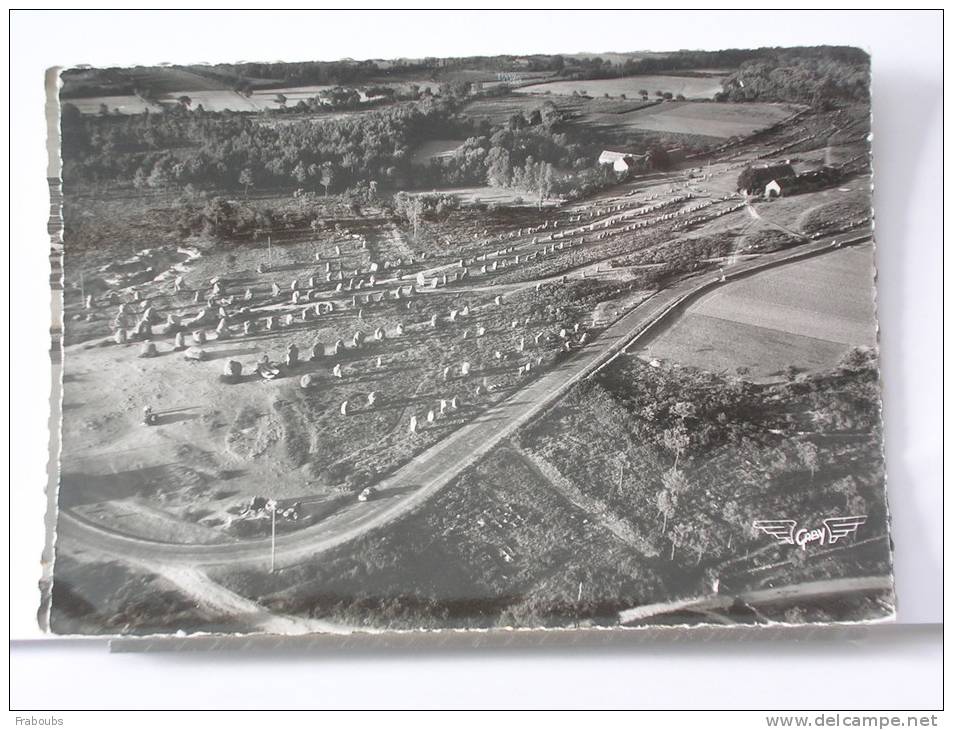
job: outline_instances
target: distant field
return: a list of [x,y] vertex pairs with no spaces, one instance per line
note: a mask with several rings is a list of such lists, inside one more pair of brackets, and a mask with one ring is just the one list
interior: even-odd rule
[[63,104],[71,104],[77,107],[82,114],[99,114],[101,105],[105,104],[109,112],[113,113],[117,108],[121,114],[139,114],[147,110],[156,111],[162,108],[157,105],[147,103],[138,97],[129,95],[121,96],[105,96],[88,98],[66,99],[61,100]]
[[563,113],[568,115],[578,123],[598,123],[604,118],[615,123],[620,119],[625,120],[625,115],[647,106],[639,99],[613,99],[609,100],[601,98],[591,99],[567,96],[555,96],[542,98],[538,95],[514,94],[502,97],[477,99],[466,106],[464,113],[471,118],[486,119],[492,124],[505,124],[513,114],[519,113],[525,116],[550,101]]
[[724,103],[667,102],[649,106],[619,116],[619,123],[623,123],[630,128],[640,130],[721,138],[737,136],[746,136],[779,122],[792,114],[792,108],[781,104],[751,103],[738,104]]
[[[158,95],[159,101],[164,104],[175,104],[181,96],[189,96],[193,110],[200,104],[206,111],[222,111],[226,110],[242,112],[279,108],[278,93],[283,94],[287,99],[286,104],[289,108],[294,106],[300,101],[307,101],[332,86],[328,85],[310,85],[306,86],[255,90],[250,97],[229,89],[219,88],[171,91]],[[131,95],[108,96],[68,99],[64,100],[77,106],[83,114],[97,114],[101,103],[105,103],[111,112],[117,107],[123,114],[142,113],[148,105],[141,98]],[[160,104],[149,104],[149,108],[154,111],[160,108]],[[362,93],[362,99],[367,100],[366,96]]]
[[[463,111],[466,116],[476,119],[487,119],[492,125],[504,124],[512,115],[517,113],[527,115],[542,105],[546,100],[534,97],[515,95],[493,98],[481,98],[467,104]],[[558,98],[552,100],[562,112],[581,113],[586,107],[585,100],[573,98]]]
[[715,372],[746,367],[754,379],[773,379],[790,364],[806,371],[824,369],[835,364],[850,346],[876,344],[876,328],[872,289],[873,275],[873,250],[870,244],[837,251],[785,266],[724,286],[694,302],[677,322],[639,353],[644,359],[661,358]]
[[[490,186],[476,186],[468,187],[439,189],[435,192],[453,195],[465,204],[471,204],[479,202],[485,204],[491,204],[536,206],[536,198],[530,193],[516,189]],[[555,205],[559,203],[559,199],[545,199],[544,206]],[[433,191],[427,190],[417,192],[424,194]]]
[[519,89],[518,93],[539,94],[570,95],[574,92],[591,96],[602,96],[607,93],[614,97],[625,94],[630,98],[637,98],[641,89],[648,91],[650,97],[654,97],[656,91],[669,92],[675,95],[681,94],[690,99],[710,99],[722,89],[722,76],[703,77],[697,76],[646,75],[626,77],[615,79],[581,80],[569,80],[530,85]]
[[422,144],[414,150],[412,157],[412,162],[416,164],[427,164],[430,160],[435,159],[450,157],[454,151],[464,143],[464,140],[431,140]]

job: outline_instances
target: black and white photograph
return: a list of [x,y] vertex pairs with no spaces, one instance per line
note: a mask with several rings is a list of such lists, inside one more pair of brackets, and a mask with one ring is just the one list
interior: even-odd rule
[[62,214],[61,256],[54,256],[54,359],[60,390],[53,556],[39,615],[55,635],[284,634],[607,627],[827,625],[889,621],[895,612],[882,428],[872,202],[870,56],[854,46],[731,49],[63,68],[51,76],[62,172],[50,185]]

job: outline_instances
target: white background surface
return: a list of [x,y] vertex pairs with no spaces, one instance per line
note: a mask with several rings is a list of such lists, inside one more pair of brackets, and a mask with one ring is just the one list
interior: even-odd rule
[[[11,176],[12,338],[17,356],[12,360],[11,433],[11,639],[34,637],[47,451],[49,290],[43,70],[50,66],[297,60],[649,50],[836,44],[865,47],[873,56],[875,210],[888,478],[900,623],[925,624],[941,622],[942,499],[941,484],[941,210],[942,16],[935,12],[846,11],[537,12],[533,11],[261,13],[237,12],[13,12],[11,35]],[[916,707],[938,704],[940,655],[937,630],[880,630],[862,642],[795,645],[717,644],[526,651],[329,652],[292,656],[109,656],[101,643],[48,641],[13,646],[13,706],[35,708],[94,706],[350,706],[373,702],[380,705],[683,706],[783,706]]]

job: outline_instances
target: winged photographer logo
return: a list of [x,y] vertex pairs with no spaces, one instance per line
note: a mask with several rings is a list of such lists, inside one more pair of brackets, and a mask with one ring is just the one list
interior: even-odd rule
[[824,520],[821,527],[798,529],[798,524],[796,520],[757,520],[752,524],[755,528],[774,538],[780,543],[795,545],[804,550],[809,543],[817,543],[818,545],[835,544],[841,539],[854,533],[866,522],[867,516],[856,516],[829,518]]

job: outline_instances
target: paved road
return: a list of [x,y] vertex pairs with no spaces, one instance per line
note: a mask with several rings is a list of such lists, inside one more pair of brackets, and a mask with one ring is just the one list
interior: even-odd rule
[[[389,523],[421,505],[500,442],[552,404],[576,382],[600,369],[642,336],[673,319],[685,305],[699,295],[721,285],[722,281],[709,273],[685,279],[647,299],[561,363],[501,403],[480,414],[474,420],[414,458],[379,485],[379,496],[368,502],[352,504],[321,523],[278,538],[276,549],[276,563],[279,567],[300,562],[355,539]],[[272,547],[269,539],[257,539],[231,543],[194,545],[159,542],[124,535],[92,523],[64,510],[58,518],[58,539],[77,540],[99,550],[131,558],[194,566],[226,564],[267,565],[270,560]],[[726,272],[726,282],[769,268],[833,250],[830,238],[738,263]],[[842,245],[869,239],[869,230],[851,235],[839,234]]]

